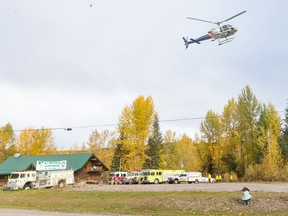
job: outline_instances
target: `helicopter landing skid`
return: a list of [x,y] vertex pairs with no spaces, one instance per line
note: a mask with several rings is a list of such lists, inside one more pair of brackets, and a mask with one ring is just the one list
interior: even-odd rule
[[235,37],[230,37],[232,38],[226,38],[222,40],[220,39],[218,39],[218,45],[222,45],[232,41],[234,38]]

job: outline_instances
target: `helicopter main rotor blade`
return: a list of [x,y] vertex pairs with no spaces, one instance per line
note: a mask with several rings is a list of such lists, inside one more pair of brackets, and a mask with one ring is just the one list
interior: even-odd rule
[[216,23],[219,25],[222,23],[230,20],[246,12],[246,11],[247,10],[243,11],[242,12],[235,15],[223,21],[219,22]]
[[218,24],[215,22],[213,22],[205,20],[195,18],[187,17],[187,19],[190,19],[198,21],[207,22],[207,23]]

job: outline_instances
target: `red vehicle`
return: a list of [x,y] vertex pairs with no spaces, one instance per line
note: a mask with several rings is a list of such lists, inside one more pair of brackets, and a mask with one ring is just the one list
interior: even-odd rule
[[123,184],[128,173],[126,172],[110,172],[109,178],[108,179],[108,183],[111,184]]

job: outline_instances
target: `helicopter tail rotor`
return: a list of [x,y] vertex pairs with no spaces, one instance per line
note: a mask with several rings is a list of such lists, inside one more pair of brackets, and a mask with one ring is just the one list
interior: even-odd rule
[[187,49],[189,45],[188,38],[187,39],[184,37],[182,37],[185,44],[186,49]]
[[190,44],[195,43],[200,44],[200,42],[199,41],[192,38],[191,37],[189,41],[187,36],[187,38],[183,37],[182,37],[185,44],[184,44],[186,48],[187,49],[189,45]]

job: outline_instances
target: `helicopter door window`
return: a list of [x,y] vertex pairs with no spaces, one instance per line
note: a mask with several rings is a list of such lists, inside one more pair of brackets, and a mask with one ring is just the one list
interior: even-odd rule
[[223,31],[228,31],[229,29],[227,25],[223,25],[222,27]]

